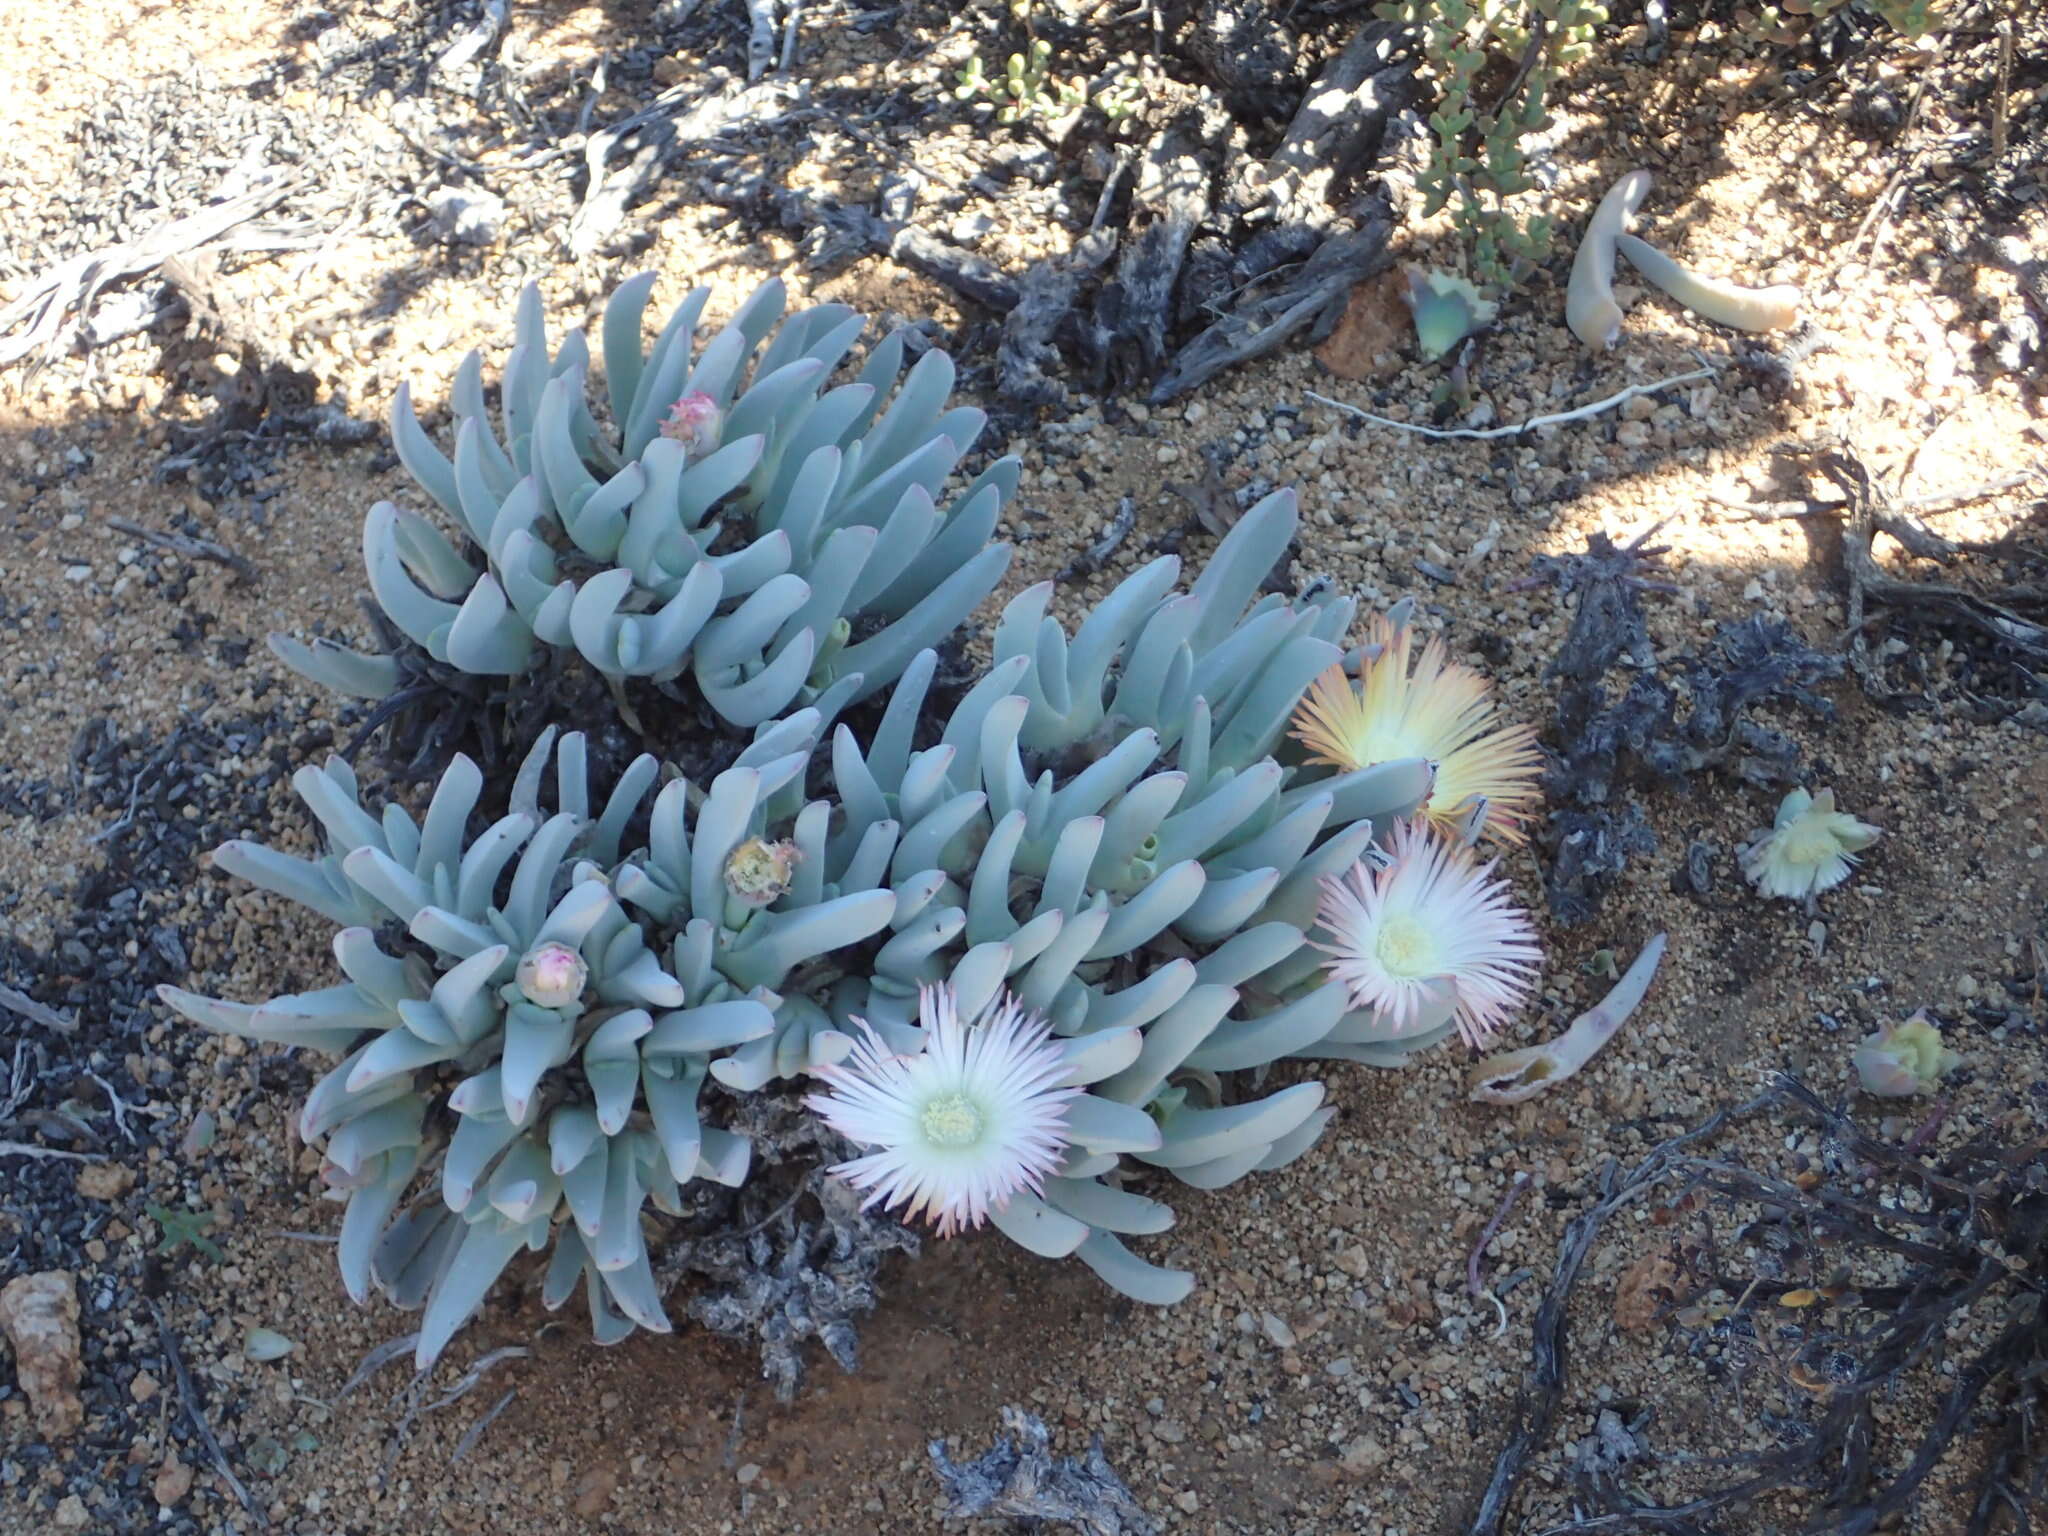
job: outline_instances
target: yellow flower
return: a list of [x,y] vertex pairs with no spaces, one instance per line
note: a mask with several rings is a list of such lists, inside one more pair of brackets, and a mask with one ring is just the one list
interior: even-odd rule
[[1542,763],[1532,727],[1498,724],[1487,680],[1472,668],[1450,661],[1441,638],[1430,638],[1411,669],[1411,630],[1382,616],[1373,621],[1360,681],[1356,686],[1337,665],[1314,682],[1295,715],[1293,737],[1311,750],[1309,761],[1346,771],[1409,758],[1425,758],[1437,766],[1431,793],[1418,813],[1450,832],[1484,801],[1483,832],[1515,845],[1526,841],[1525,822],[1540,800],[1537,779]]

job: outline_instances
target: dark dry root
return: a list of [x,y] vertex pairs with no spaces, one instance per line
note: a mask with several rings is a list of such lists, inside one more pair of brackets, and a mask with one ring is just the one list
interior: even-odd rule
[[[1967,1536],[2029,1531],[2048,1479],[2048,1312],[2038,1281],[2048,1257],[2048,1143],[2006,1147],[1984,1137],[1931,1164],[1910,1143],[1871,1135],[1792,1076],[1779,1076],[1763,1094],[1658,1147],[1625,1176],[1611,1163],[1600,1178],[1597,1202],[1569,1225],[1534,1323],[1534,1353],[1509,1432],[1470,1530],[1473,1536],[1500,1533],[1529,1457],[1548,1441],[1566,1388],[1567,1302],[1609,1218],[1625,1206],[1670,1189],[1659,1217],[1696,1216],[1697,1228],[1674,1239],[1682,1291],[1667,1310],[1680,1338],[1698,1350],[1711,1345],[1739,1372],[1769,1369],[1793,1406],[1787,1415],[1762,1414],[1775,1446],[1718,1458],[1657,1451],[1634,1434],[1651,1416],[1604,1425],[1580,1453],[1573,1480],[1589,1513],[1545,1532],[1706,1532],[1721,1514],[1776,1492],[1804,1493],[1816,1511],[1801,1529],[1810,1536],[1867,1536],[1907,1509],[1959,1437],[1988,1422],[2000,1426],[1970,1475]],[[1873,1404],[1939,1358],[1947,1339],[1962,1332],[1972,1311],[2005,1325],[1952,1375],[1916,1432],[1880,1445]],[[1786,1177],[1696,1151],[1732,1123],[1769,1113],[1817,1131],[1819,1151]],[[1744,1475],[1670,1503],[1643,1492],[1640,1483],[1662,1463],[1675,1468],[1739,1467]],[[1711,1217],[1738,1208],[1745,1217],[1730,1243],[1715,1243]],[[1855,1289],[1881,1266],[1904,1274],[1896,1283]],[[1843,1277],[1807,1299],[1792,1296],[1816,1275]],[[1747,1273],[1722,1272],[1726,1254],[1754,1254]]]
[[804,1376],[806,1343],[815,1339],[845,1372],[858,1369],[857,1320],[877,1306],[877,1273],[890,1253],[917,1253],[920,1239],[900,1223],[862,1210],[858,1195],[824,1171],[853,1149],[789,1095],[757,1095],[747,1100],[732,1128],[748,1136],[763,1163],[740,1191],[720,1191],[699,1213],[686,1218],[659,1260],[662,1290],[688,1283],[694,1291],[685,1307],[691,1318],[725,1337],[753,1342],[778,1401],[792,1402]]

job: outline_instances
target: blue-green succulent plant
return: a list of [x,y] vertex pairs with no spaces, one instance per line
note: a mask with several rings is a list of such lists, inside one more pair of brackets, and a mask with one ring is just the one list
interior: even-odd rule
[[1341,1057],[1392,1066],[1452,1031],[1450,993],[1404,1032],[1350,1006],[1343,985],[1325,979],[1304,931],[1313,924],[1321,881],[1369,855],[1375,828],[1413,811],[1429,794],[1432,767],[1415,759],[1300,784],[1272,755],[1307,683],[1341,658],[1354,605],[1329,593],[1294,601],[1259,591],[1288,548],[1298,520],[1291,493],[1279,493],[1245,514],[1190,591],[1176,594],[1177,560],[1156,560],[1115,587],[1070,637],[1048,613],[1048,587],[1020,593],[997,626],[993,667],[947,718],[936,745],[913,749],[935,657],[912,663],[865,748],[841,725],[831,748],[845,843],[886,834],[897,870],[933,864],[945,879],[919,919],[840,986],[834,1015],[863,1017],[885,1032],[914,1029],[919,985],[949,980],[965,1017],[1006,989],[1050,1020],[1088,1091],[1070,1106],[1068,1161],[1041,1201],[1019,1195],[991,1219],[1010,1237],[1041,1254],[1078,1256],[1126,1295],[1161,1304],[1184,1296],[1194,1277],[1140,1260],[1120,1237],[1166,1230],[1169,1207],[1121,1186],[1150,1167],[1204,1189],[1299,1157],[1332,1117],[1319,1084],[1301,1083],[1259,1100],[1225,1103],[1219,1075],[1295,1056]]
[[[464,674],[515,678],[538,666],[546,649],[574,653],[618,690],[630,679],[671,686],[686,677],[720,718],[744,729],[817,702],[825,713],[889,685],[919,650],[944,642],[994,589],[1008,565],[1009,546],[990,541],[1020,473],[1015,458],[998,459],[946,502],[946,484],[985,426],[985,412],[948,405],[955,368],[933,348],[906,370],[906,333],[888,335],[845,382],[832,382],[866,324],[843,305],[824,304],[786,316],[784,285],[768,281],[700,348],[692,345],[710,290],[689,293],[644,353],[641,320],[654,282],[651,273],[625,281],[606,303],[601,330],[604,416],[592,408],[589,343],[578,330],[550,354],[538,289],[521,294],[494,422],[475,352],[459,367],[452,392],[453,456],[433,442],[402,386],[390,412],[397,456],[459,535],[453,540],[422,514],[380,501],[366,517],[362,548],[371,592],[385,619],[434,662]],[[296,671],[343,694],[385,700],[407,683],[399,658],[273,635],[271,646]]]
[[464,758],[446,770],[419,823],[395,806],[373,816],[342,763],[302,770],[295,782],[327,835],[317,859],[231,842],[215,863],[334,920],[344,984],[248,1007],[166,989],[174,1008],[212,1029],[342,1054],[308,1100],[299,1129],[326,1147],[327,1180],[347,1203],[340,1252],[347,1285],[425,1307],[419,1354],[432,1359],[519,1251],[553,1249],[542,1298],[558,1306],[582,1279],[600,1340],[667,1324],[640,1220],[644,1206],[677,1213],[692,1179],[737,1185],[750,1168],[732,1097],[841,1063],[862,1020],[901,1053],[920,1047],[919,988],[949,983],[965,1016],[1007,991],[1047,1019],[1070,1065],[1065,1160],[1040,1197],[1022,1193],[993,1219],[1034,1253],[1078,1257],[1124,1294],[1161,1305],[1185,1296],[1195,1277],[1144,1260],[1123,1241],[1172,1226],[1159,1175],[1205,1190],[1294,1160],[1334,1115],[1313,1081],[1249,1097],[1227,1075],[1294,1057],[1340,1057],[1391,1066],[1452,1030],[1452,993],[1402,1028],[1354,1006],[1307,941],[1322,881],[1371,856],[1375,833],[1428,797],[1433,768],[1419,759],[1312,778],[1275,757],[1302,691],[1342,657],[1354,604],[1325,589],[1294,599],[1263,592],[1298,526],[1291,493],[1247,511],[1185,592],[1175,558],[1153,561],[1117,585],[1071,635],[1049,612],[1050,588],[1023,591],[997,624],[992,665],[948,710],[934,701],[935,651],[911,654],[865,741],[816,705],[761,727],[733,765],[700,788],[640,757],[600,799],[590,786],[582,737],[545,735],[516,774],[503,818],[473,829],[483,776]]
[[[819,1031],[792,1045],[776,987],[889,927],[899,900],[873,861],[853,867],[808,840],[830,808],[797,803],[820,717],[808,710],[770,727],[702,791],[678,776],[655,792],[658,766],[650,755],[633,762],[600,805],[589,792],[582,736],[545,734],[519,771],[505,816],[472,831],[483,776],[466,757],[448,767],[419,823],[394,804],[372,816],[343,762],[301,769],[294,783],[325,831],[326,852],[311,860],[236,841],[216,851],[216,865],[344,924],[333,943],[344,983],[247,1006],[162,988],[173,1008],[214,1031],[341,1055],[313,1089],[297,1123],[305,1141],[325,1144],[324,1178],[347,1207],[339,1239],[343,1280],[358,1300],[375,1284],[401,1305],[426,1307],[417,1350],[423,1364],[434,1358],[521,1249],[554,1249],[542,1299],[557,1307],[583,1279],[598,1339],[667,1325],[641,1229],[643,1205],[678,1215],[681,1187],[696,1178],[737,1187],[749,1172],[749,1145],[699,1113],[706,1078],[751,1087],[786,1057],[790,1071],[851,1044]],[[621,837],[644,824],[646,844],[621,858]],[[541,808],[550,776],[554,809]]]

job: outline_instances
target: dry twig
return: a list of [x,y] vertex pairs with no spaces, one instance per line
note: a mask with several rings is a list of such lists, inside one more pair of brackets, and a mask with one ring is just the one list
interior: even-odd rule
[[234,571],[238,582],[252,582],[255,576],[255,568],[247,558],[218,543],[185,535],[152,529],[116,515],[107,519],[107,527],[191,558],[210,561],[225,566]]
[[[214,242],[232,228],[276,207],[301,184],[297,173],[266,172],[250,189],[185,217],[166,222],[137,239],[97,248],[57,264],[32,279],[15,301],[0,309],[0,368],[16,362],[41,348],[47,361],[59,355],[86,320],[99,293],[113,283],[154,270],[166,260]],[[67,315],[76,315],[69,328],[65,323]]]
[[1820,503],[1816,510],[1839,511],[1844,520],[1843,543],[1847,579],[1846,624],[1849,661],[1867,692],[1879,701],[1896,697],[1873,659],[1866,632],[1868,606],[1873,603],[1961,622],[2034,661],[2048,661],[2048,626],[2018,611],[2015,604],[2048,613],[2048,589],[2012,585],[1992,598],[1949,583],[1906,580],[1891,575],[1877,559],[1873,547],[1876,534],[1884,532],[1913,556],[1945,564],[1960,549],[1893,505],[1860,459],[1845,446],[1826,444],[1788,448],[1780,452],[1803,458],[1844,494],[1840,502]]
[[1436,439],[1491,441],[1517,437],[1539,428],[1585,420],[1619,406],[1632,398],[1711,377],[1716,370],[1705,367],[1647,384],[1631,385],[1609,397],[1569,411],[1535,417],[1517,424],[1485,429],[1446,429],[1413,424],[1377,415],[1310,390],[1305,392],[1307,398],[1346,413],[1364,422]]
[[77,1024],[70,1019],[12,987],[0,985],[0,1008],[14,1013],[30,1022],[62,1035],[70,1035],[76,1032]]
[[1055,579],[1062,583],[1097,573],[1128,537],[1135,526],[1136,506],[1134,498],[1127,495],[1120,499],[1115,513],[1101,537],[1062,569]]
[[[1629,1433],[1616,1436],[1620,1456],[1581,1456],[1576,1472],[1580,1515],[1543,1536],[1630,1531],[1702,1533],[1727,1510],[1786,1489],[1816,1495],[1819,1510],[1801,1529],[1810,1536],[1869,1536],[1908,1508],[1996,1385],[2009,1387],[1992,1453],[1973,1463],[1973,1511],[1964,1536],[1989,1536],[1999,1512],[2039,1507],[2048,1483],[2039,1427],[2048,1410],[2048,1310],[2032,1278],[2048,1255],[2048,1148],[2038,1140],[2012,1148],[1974,1141],[1936,1167],[1915,1146],[1871,1135],[1795,1078],[1779,1074],[1761,1095],[1658,1147],[1623,1179],[1611,1162],[1600,1179],[1598,1203],[1570,1223],[1536,1320],[1532,1367],[1470,1536],[1496,1536],[1528,1456],[1546,1439],[1565,1389],[1566,1303],[1605,1222],[1622,1207],[1668,1184],[1689,1201],[1706,1190],[1762,1214],[1741,1229],[1763,1239],[1701,1249],[1713,1269],[1721,1252],[1746,1255],[1754,1274],[1703,1274],[1701,1294],[1739,1295],[1732,1307],[1682,1309],[1674,1319],[1775,1365],[1796,1405],[1764,1449],[1726,1457],[1671,1456],[1689,1467],[1741,1467],[1747,1474],[1676,1503],[1655,1503],[1619,1474],[1625,1462],[1654,1454]],[[1912,1429],[1913,1443],[1879,1452],[1874,1402],[1896,1390],[1904,1374],[1962,1335],[1964,1313],[1979,1302],[1993,1307],[2004,1291],[2000,1330],[1979,1354],[1945,1375],[1935,1410]],[[1699,1157],[1692,1149],[1733,1123],[1767,1110],[1787,1111],[1811,1127],[1812,1154],[1797,1184],[1724,1157]],[[1776,1301],[1797,1310],[1798,1324],[1752,1316],[1795,1274],[1895,1270],[1904,1261],[1900,1283]]]
[[157,1324],[164,1357],[173,1374],[181,1403],[217,1471],[233,1492],[259,1532],[270,1529],[265,1515],[235,1472],[201,1407],[190,1375],[177,1345],[176,1339],[162,1311],[152,1298],[148,1304]]

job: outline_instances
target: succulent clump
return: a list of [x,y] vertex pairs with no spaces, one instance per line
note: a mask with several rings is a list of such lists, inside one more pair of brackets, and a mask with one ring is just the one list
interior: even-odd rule
[[1962,1063],[1962,1057],[1945,1045],[1939,1030],[1922,1009],[1900,1024],[1883,1023],[1852,1052],[1852,1063],[1863,1091],[1878,1097],[1907,1097],[1931,1092]]
[[1742,866],[1747,877],[1765,897],[1804,899],[1842,884],[1858,861],[1856,855],[1876,841],[1881,830],[1837,809],[1833,789],[1822,789],[1817,795],[1796,787],[1782,800],[1771,829],[1758,834],[1742,854]]
[[[336,1054],[299,1113],[300,1136],[324,1150],[323,1180],[347,1206],[338,1240],[343,1281],[356,1299],[379,1288],[401,1306],[424,1306],[417,1356],[430,1363],[522,1250],[552,1253],[542,1300],[558,1308],[581,1282],[600,1342],[670,1325],[655,1282],[643,1211],[682,1216],[686,1185],[740,1187],[752,1167],[752,1147],[711,1085],[744,1095],[851,1048],[816,1011],[787,1008],[778,990],[801,967],[824,989],[841,979],[827,965],[886,926],[896,905],[879,869],[815,847],[816,885],[756,908],[727,902],[723,876],[731,848],[822,828],[831,806],[802,803],[797,782],[819,730],[815,712],[802,712],[763,735],[700,794],[682,777],[653,793],[659,765],[643,756],[594,804],[581,736],[545,732],[517,774],[507,814],[471,832],[484,775],[467,757],[448,768],[418,823],[394,805],[368,814],[345,763],[302,769],[293,782],[326,831],[329,851],[312,860],[237,841],[217,850],[215,864],[343,924],[333,943],[344,983],[251,1006],[162,989],[175,1010],[213,1030]],[[627,826],[643,824],[645,846],[622,848]],[[408,948],[389,948],[391,927],[403,927]]]
[[[1357,606],[1322,584],[1294,597],[1266,589],[1299,528],[1293,496],[1277,492],[1245,512],[1185,590],[1177,556],[1157,558],[1119,583],[1071,634],[1051,612],[1050,582],[1018,593],[994,624],[991,663],[964,693],[937,695],[938,653],[916,650],[860,731],[833,719],[849,688],[761,725],[730,765],[696,783],[643,754],[595,793],[584,738],[546,730],[512,775],[503,815],[482,818],[484,770],[458,756],[415,821],[401,806],[367,809],[352,770],[338,759],[294,777],[327,843],[312,859],[238,841],[217,851],[215,865],[330,918],[343,983],[248,1005],[166,990],[170,1005],[210,1029],[334,1055],[298,1118],[343,1214],[338,1250],[347,1289],[423,1308],[418,1357],[431,1361],[521,1253],[547,1254],[540,1299],[552,1309],[582,1290],[600,1343],[670,1326],[654,1262],[669,1237],[718,1243],[705,1211],[745,1212],[761,1126],[788,1119],[810,1085],[820,1134],[803,1146],[882,1205],[953,1231],[986,1223],[1041,1257],[1076,1257],[1127,1297],[1165,1306],[1189,1294],[1196,1276],[1152,1262],[1128,1244],[1172,1228],[1171,1183],[1211,1190],[1304,1156],[1336,1114],[1316,1081],[1269,1090],[1236,1075],[1288,1058],[1334,1058],[1392,1067],[1461,1029],[1484,1034],[1525,991],[1532,948],[1483,868],[1422,819],[1445,775],[1422,751],[1464,764],[1456,749],[1495,734],[1483,688],[1436,659],[1411,674],[1404,640],[1375,628],[1398,729],[1318,768],[1276,757],[1307,688],[1342,665]],[[1347,984],[1308,939],[1329,881],[1373,858],[1376,838],[1392,851],[1372,956],[1387,984]],[[1443,811],[1465,836],[1523,804],[1512,778],[1470,772]],[[741,400],[707,464],[734,451]]]
[[367,513],[362,545],[370,594],[399,651],[376,656],[278,634],[270,644],[284,662],[326,688],[400,707],[424,672],[502,679],[517,693],[575,659],[622,696],[627,683],[688,689],[741,732],[810,705],[828,722],[841,708],[886,688],[920,650],[943,643],[1001,581],[1010,548],[991,539],[1020,475],[1015,457],[998,458],[948,500],[948,482],[987,424],[983,411],[947,405],[956,370],[943,352],[931,348],[910,367],[904,334],[886,336],[856,369],[846,362],[866,323],[844,306],[825,304],[786,315],[782,282],[767,282],[701,347],[694,339],[710,290],[689,293],[646,350],[641,339],[652,274],[625,281],[605,304],[598,353],[578,330],[551,353],[538,290],[521,294],[497,412],[488,411],[479,356],[466,358],[452,387],[453,442],[445,452],[416,416],[408,388],[396,392],[390,419],[394,450],[441,518],[381,501]]

